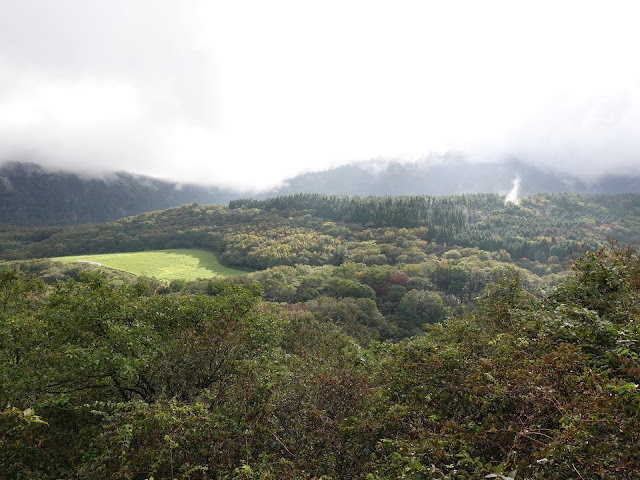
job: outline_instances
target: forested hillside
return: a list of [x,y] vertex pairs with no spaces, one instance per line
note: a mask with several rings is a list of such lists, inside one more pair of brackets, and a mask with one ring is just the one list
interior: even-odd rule
[[[0,406],[0,478],[33,479],[81,478],[288,479],[497,479],[636,478],[640,475],[640,362],[640,257],[633,246],[640,234],[640,195],[601,196],[566,194],[524,196],[517,205],[491,194],[444,197],[349,197],[306,194],[258,200],[237,200],[228,205],[188,205],[129,217],[111,223],[61,227],[4,227],[0,234]],[[228,279],[176,280],[166,284],[83,263],[60,265],[47,257],[149,250],[196,247],[214,252],[227,265],[253,271]]]
[[[502,162],[474,164],[461,158],[449,157],[414,163],[402,163],[395,161],[375,161],[359,163],[319,172],[306,173],[287,180],[280,187],[260,192],[243,192],[216,186],[185,185],[124,172],[112,172],[97,176],[80,175],[72,172],[50,171],[32,163],[9,162],[0,167],[0,223],[21,226],[50,226],[108,222],[140,213],[164,209],[185,204],[226,204],[233,199],[250,196],[262,199],[278,197],[303,192],[330,195],[387,195],[446,196],[475,193],[504,194],[511,189],[516,177],[520,180],[521,194],[554,193],[568,192],[598,194],[640,193],[640,174],[634,171],[623,176],[612,174],[587,183],[567,173],[542,170],[515,160]],[[202,178],[204,184],[215,184],[216,178]]]
[[543,288],[557,282],[573,257],[586,249],[598,249],[610,238],[628,244],[638,238],[640,205],[639,195],[597,196],[558,194],[523,197],[520,205],[506,204],[498,195],[473,195],[450,197],[355,197],[300,195],[257,201],[233,201],[229,207],[189,205],[123,219],[113,223],[60,228],[9,228],[0,233],[1,256],[7,260],[178,248],[199,248],[212,251],[229,266],[259,271],[246,277],[264,284],[266,300],[290,304],[334,319],[352,318],[350,333],[363,340],[398,339],[421,332],[421,325],[442,320],[448,310],[459,313],[492,282],[516,273],[529,288]]
[[[210,283],[206,294],[172,293],[158,296],[146,280],[116,285],[99,274],[80,274],[77,280],[47,284],[12,267],[0,271],[0,404],[0,477],[18,479],[92,478],[275,479],[497,479],[638,478],[640,474],[640,403],[639,378],[640,262],[636,249],[614,247],[587,254],[573,265],[573,274],[545,293],[526,290],[517,275],[489,286],[473,311],[429,326],[423,334],[394,343],[360,342],[347,333],[348,317],[342,322],[304,309],[289,309],[261,300],[259,284]],[[19,268],[33,268],[32,261]]]
[[26,226],[67,225],[106,222],[148,211],[158,210],[193,202],[206,203],[226,203],[232,196],[230,192],[218,188],[189,185],[181,185],[144,176],[129,174],[125,172],[114,172],[101,177],[83,176],[69,172],[50,172],[33,163],[11,162],[0,167],[0,223]]
[[[447,197],[368,197],[326,196],[309,194],[279,197],[262,201],[252,200],[233,200],[228,207],[216,205],[188,205],[163,211],[147,213],[108,224],[97,224],[65,228],[19,228],[5,226],[0,237],[0,253],[6,258],[24,258],[151,249],[202,247],[218,252],[231,265],[260,268],[278,265],[306,264],[311,265],[338,264],[347,258],[369,264],[396,263],[396,256],[427,248],[429,244],[474,247],[495,252],[503,249],[515,259],[542,262],[564,260],[582,247],[596,248],[609,237],[624,243],[636,242],[640,228],[640,194],[615,195],[544,194],[521,197],[519,205],[507,203],[498,195],[484,194]],[[418,241],[403,247],[403,240]]]

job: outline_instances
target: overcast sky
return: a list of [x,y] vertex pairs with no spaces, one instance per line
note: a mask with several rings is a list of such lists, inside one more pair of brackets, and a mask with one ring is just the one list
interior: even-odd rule
[[415,160],[452,151],[461,152],[476,162],[514,156],[545,166],[560,167],[586,176],[640,165],[640,64],[638,60],[640,4],[634,1],[510,1],[240,0],[0,0],[0,160],[31,159],[44,165],[96,170],[120,169],[181,181],[264,189],[300,172],[375,158]]

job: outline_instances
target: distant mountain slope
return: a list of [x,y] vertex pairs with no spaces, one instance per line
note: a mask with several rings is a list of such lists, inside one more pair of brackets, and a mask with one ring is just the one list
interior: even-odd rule
[[276,191],[258,196],[264,198],[276,195],[284,195],[300,193],[378,195],[451,195],[467,193],[493,193],[504,194],[510,190],[516,177],[521,179],[520,193],[524,194],[569,192],[578,193],[640,193],[640,176],[638,172],[611,174],[591,184],[587,184],[575,176],[557,172],[543,170],[516,160],[488,163],[472,163],[459,158],[451,158],[444,161],[407,163],[376,161],[348,165],[320,172],[307,173],[288,180],[286,185]]
[[158,210],[190,203],[227,203],[232,196],[229,192],[218,188],[189,185],[180,186],[174,183],[159,180],[149,177],[120,172],[110,174],[102,178],[89,178],[66,172],[50,172],[33,163],[10,162],[0,168],[0,223],[24,226],[57,225],[67,225],[110,221],[144,212]]
[[543,170],[516,160],[490,163],[471,163],[463,159],[451,157],[428,162],[404,163],[393,161],[374,161],[352,164],[324,171],[302,174],[288,180],[280,188],[254,195],[221,188],[179,184],[124,172],[113,173],[100,178],[90,178],[67,172],[50,172],[33,163],[9,162],[0,168],[0,223],[22,226],[67,225],[105,222],[140,213],[193,203],[206,204],[226,204],[231,200],[244,197],[261,199],[298,193],[311,193],[349,195],[420,195],[441,196],[468,193],[489,193],[506,194],[512,187],[515,178],[521,179],[520,194],[572,192],[577,193],[640,193],[640,172],[615,172],[589,185],[575,176]]

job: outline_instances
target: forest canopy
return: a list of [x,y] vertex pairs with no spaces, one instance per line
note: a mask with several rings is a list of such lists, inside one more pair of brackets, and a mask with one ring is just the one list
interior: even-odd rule
[[[0,478],[367,479],[498,479],[635,478],[640,476],[639,414],[640,410],[640,257],[636,248],[615,242],[637,238],[639,198],[633,195],[599,197],[562,194],[523,198],[520,205],[505,204],[498,196],[422,197],[329,197],[305,195],[263,201],[238,201],[228,207],[191,205],[144,214],[111,223],[62,228],[4,228],[0,234],[4,248],[0,278]],[[61,265],[46,258],[55,255],[148,250],[162,248],[203,248],[215,253],[223,262],[255,271],[229,279],[162,282],[84,264]]]
[[340,325],[306,311],[286,310],[261,299],[260,286],[223,282],[212,284],[207,294],[157,295],[145,280],[115,286],[99,274],[81,274],[79,279],[47,285],[37,278],[6,267],[0,274],[0,377],[2,381],[0,428],[0,474],[5,478],[359,478],[470,479],[485,478],[634,478],[640,474],[639,439],[640,261],[635,248],[615,247],[588,253],[573,264],[571,275],[546,293],[526,291],[518,276],[489,285],[473,311],[433,324],[421,335],[392,343],[358,344]]

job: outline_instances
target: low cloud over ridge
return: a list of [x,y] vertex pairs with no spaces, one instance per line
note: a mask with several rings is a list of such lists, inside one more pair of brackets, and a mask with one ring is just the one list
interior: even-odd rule
[[125,170],[174,180],[255,189],[268,189],[297,174],[375,158],[429,159],[455,150],[471,161],[486,162],[513,156],[540,167],[559,169],[589,180],[604,174],[639,168],[640,162],[640,65],[634,60],[640,34],[635,24],[635,3],[541,2],[525,6],[506,1],[438,3],[418,2],[324,2],[315,6],[293,1],[240,1],[225,5],[198,0],[167,2],[9,0],[0,5],[0,160],[32,160],[49,167],[94,171]]

